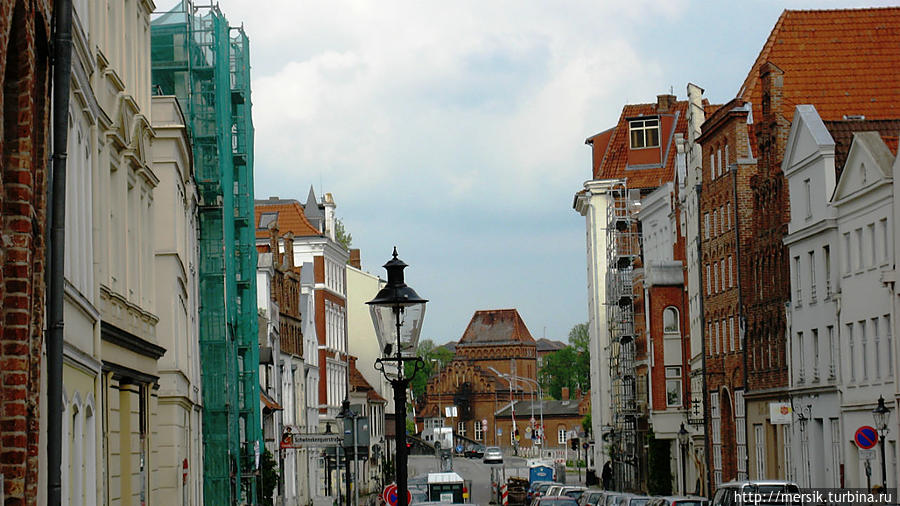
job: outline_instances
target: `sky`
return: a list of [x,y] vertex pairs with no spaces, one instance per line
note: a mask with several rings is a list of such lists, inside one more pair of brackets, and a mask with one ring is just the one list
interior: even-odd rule
[[[655,102],[657,95],[671,92],[683,101],[688,82],[701,86],[711,103],[723,103],[733,98],[783,9],[840,8],[885,5],[875,1],[753,1],[737,2],[672,0],[518,1],[376,1],[218,0],[232,26],[243,24],[251,43],[253,121],[255,126],[255,194],[260,199],[276,196],[305,201],[309,188],[333,194],[337,214],[361,252],[363,269],[382,276],[394,245],[407,265],[406,282],[429,301],[421,337],[443,342],[459,339],[476,309],[516,308],[535,338],[566,340],[571,327],[587,320],[585,220],[572,207],[574,195],[591,175],[590,151],[583,140],[615,125],[624,104]],[[169,9],[175,0],[157,0],[157,11]]]

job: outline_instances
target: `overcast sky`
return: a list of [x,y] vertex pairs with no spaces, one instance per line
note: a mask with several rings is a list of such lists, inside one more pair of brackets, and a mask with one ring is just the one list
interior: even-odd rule
[[[556,1],[376,1],[218,0],[232,26],[243,23],[251,42],[253,120],[255,125],[255,196],[305,199],[310,185],[333,194],[339,215],[362,254],[363,269],[380,275],[394,245],[407,264],[407,282],[429,302],[422,336],[439,342],[458,340],[476,309],[517,308],[534,337],[566,340],[571,326],[587,320],[585,222],[572,208],[573,196],[591,175],[590,151],[583,140],[614,125],[624,104],[654,102],[656,95],[672,91],[683,100],[688,81],[703,87],[712,103],[722,103],[733,98],[782,10],[881,5],[878,1],[812,2],[693,2],[680,0]],[[174,5],[174,0],[157,0],[159,11]]]

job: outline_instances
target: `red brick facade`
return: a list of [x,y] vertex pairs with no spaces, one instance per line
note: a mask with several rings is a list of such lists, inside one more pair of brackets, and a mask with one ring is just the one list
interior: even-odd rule
[[[753,257],[748,255],[753,243],[753,202],[750,190],[750,181],[757,169],[751,143],[748,123],[749,107],[743,100],[735,99],[720,108],[704,122],[701,136],[696,140],[702,145],[703,169],[700,197],[701,269],[701,289],[703,309],[704,354],[706,363],[706,430],[713,448],[707,452],[708,468],[715,473],[716,446],[721,445],[721,481],[726,482],[737,478],[739,466],[736,449],[735,392],[746,390],[746,359],[742,325],[753,290],[749,282]],[[718,397],[718,410],[712,400],[713,396]],[[717,436],[713,424],[720,424]]]
[[0,5],[0,69],[4,84],[0,88],[0,102],[3,106],[2,136],[0,142],[3,163],[0,169],[0,204],[2,211],[0,252],[3,268],[0,272],[0,298],[3,316],[0,326],[0,461],[0,474],[4,475],[4,492],[7,505],[32,504],[36,502],[38,481],[39,403],[45,300],[45,238],[49,113],[49,37],[50,7],[47,1],[2,1]]

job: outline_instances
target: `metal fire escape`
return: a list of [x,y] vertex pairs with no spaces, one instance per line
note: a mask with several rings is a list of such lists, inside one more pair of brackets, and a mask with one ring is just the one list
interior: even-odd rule
[[256,256],[253,216],[253,129],[251,117],[249,52],[247,37],[242,28],[231,28],[217,5],[195,6],[191,0],[183,0],[171,10],[154,18],[151,24],[153,81],[162,93],[176,95],[184,110],[190,133],[199,201],[199,293],[201,304],[199,318],[203,410],[203,470],[204,502],[211,504],[256,504],[258,500],[258,453],[263,447],[261,430],[255,270]]
[[635,298],[635,261],[641,254],[640,234],[636,214],[639,192],[635,190],[629,191],[623,180],[611,190],[612,199],[607,209],[607,311],[609,335],[608,349],[612,406],[613,436],[610,449],[615,483],[621,490],[633,490],[639,487],[641,442],[638,435],[639,406],[637,396],[636,359]]

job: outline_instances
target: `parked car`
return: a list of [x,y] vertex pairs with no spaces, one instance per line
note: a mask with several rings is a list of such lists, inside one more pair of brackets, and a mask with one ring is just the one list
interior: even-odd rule
[[527,498],[530,504],[531,501],[537,497],[539,497],[539,491],[543,492],[552,485],[558,483],[551,481],[533,481],[529,487],[527,493]]
[[475,445],[465,449],[464,456],[468,458],[481,458],[484,456],[485,448],[483,445]]
[[488,463],[503,464],[503,456],[502,452],[500,448],[495,446],[491,446],[486,448],[484,452],[483,459],[483,463]]
[[586,488],[582,486],[565,486],[560,490],[559,495],[562,496],[568,496],[573,498],[577,501],[581,496],[585,492]]
[[597,506],[598,504],[602,504],[605,491],[596,489],[587,489],[581,496],[578,501],[580,506]]
[[535,506],[577,506],[577,501],[571,497],[565,496],[546,496],[536,499]]
[[709,500],[703,497],[695,496],[660,496],[651,498],[647,505],[648,506],[708,506]]
[[650,497],[641,495],[626,495],[618,504],[618,506],[647,506]]
[[741,502],[743,506],[759,505],[772,506],[800,506],[801,502],[785,502],[778,492],[796,493],[800,491],[798,485],[792,481],[774,480],[762,480],[760,481],[732,481],[719,486],[712,500],[712,506],[734,506],[738,503],[737,499],[742,498],[748,499]]
[[561,490],[566,485],[560,484],[554,484],[549,487],[543,495],[543,497],[558,496]]
[[609,491],[604,496],[604,501],[603,506],[621,506],[623,503],[626,496],[631,495],[623,492],[619,492]]

